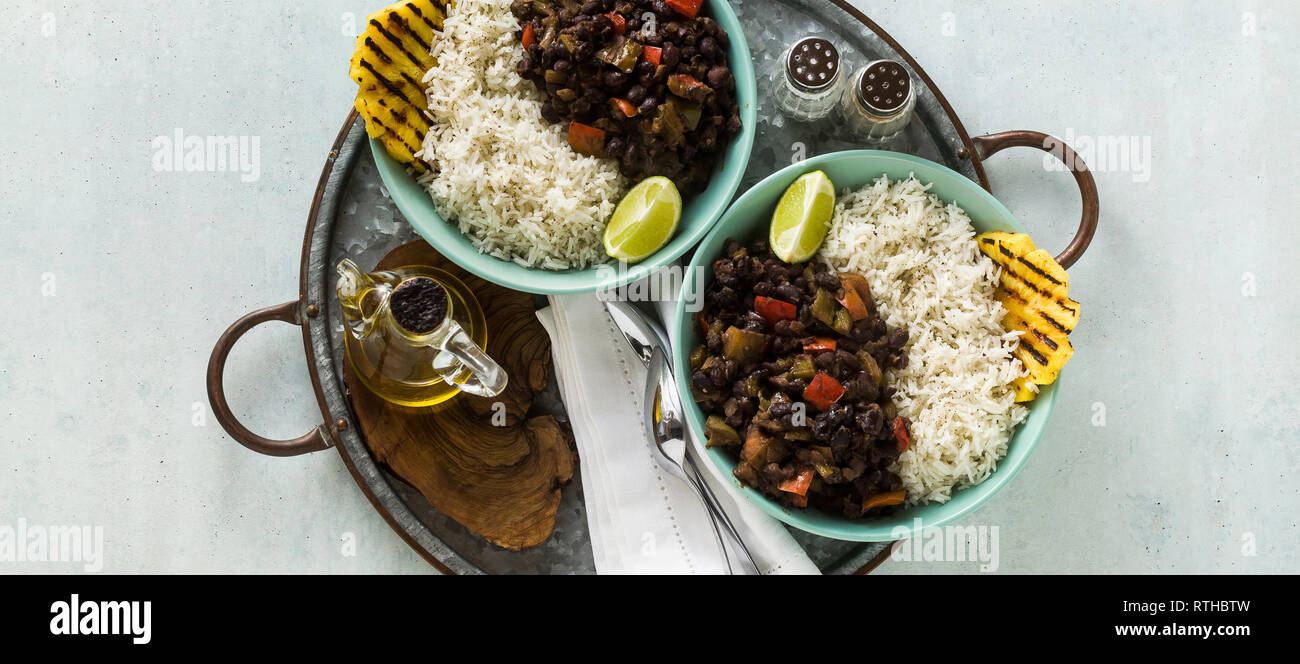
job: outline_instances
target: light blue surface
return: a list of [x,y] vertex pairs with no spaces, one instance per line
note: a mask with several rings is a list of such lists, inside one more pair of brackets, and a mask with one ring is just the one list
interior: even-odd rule
[[[227,325],[248,311],[296,298],[303,229],[322,164],[357,91],[345,72],[359,23],[383,2],[336,0],[302,3],[198,0],[67,3],[0,0],[0,39],[10,90],[0,104],[0,269],[8,294],[0,356],[0,521],[103,526],[106,572],[431,572],[372,508],[333,451],[292,459],[261,458],[230,441],[208,412],[203,377],[212,344]],[[1300,368],[1294,331],[1300,328],[1299,191],[1288,175],[1300,172],[1300,146],[1291,109],[1300,107],[1300,6],[1286,0],[1149,2],[879,0],[857,4],[923,64],[973,134],[1024,128],[1087,137],[1144,136],[1152,148],[1147,177],[1120,162],[1092,161],[1102,200],[1101,228],[1089,252],[1069,271],[1083,317],[1072,338],[1077,351],[1044,438],[1014,481],[959,525],[1000,528],[1000,572],[1299,572]],[[228,369],[232,407],[255,432],[275,437],[297,436],[320,422],[296,328],[280,325],[253,330],[233,352]],[[1069,175],[1046,171],[1036,150],[1009,150],[986,163],[995,194],[1050,252],[1064,247],[1078,222],[1078,193]],[[262,177],[248,184],[232,173],[153,171],[151,140],[180,128],[197,135],[260,136]],[[975,572],[978,562],[887,562],[877,574]],[[78,565],[0,562],[0,573],[72,572]]]
[[644,260],[625,269],[601,270],[596,267],[583,270],[558,271],[528,268],[480,252],[460,230],[440,217],[431,198],[402,165],[391,158],[377,141],[370,142],[381,175],[395,202],[419,234],[452,261],[483,278],[522,291],[547,294],[580,293],[618,287],[638,280],[675,261],[696,245],[732,201],[746,168],[754,142],[756,119],[756,84],[754,68],[744,34],[731,7],[720,0],[710,0],[705,6],[705,13],[712,16],[729,35],[729,61],[735,77],[742,129],[719,159],[706,189],[686,199],[676,235],[662,248]]
[[[1046,388],[1030,405],[1029,415],[1017,429],[995,473],[980,485],[955,492],[947,503],[903,508],[888,516],[850,520],[814,509],[788,510],[735,479],[730,472],[736,463],[734,451],[704,448],[704,415],[691,396],[689,353],[702,342],[694,317],[685,311],[686,302],[700,302],[704,294],[695,290],[698,280],[690,279],[677,310],[674,334],[674,370],[697,450],[712,461],[716,477],[740,487],[743,494],[768,514],[805,531],[836,539],[856,541],[891,541],[913,536],[925,528],[940,527],[972,512],[1008,483],[1019,471],[1043,435],[1057,399],[1057,385]],[[703,286],[713,281],[710,265],[722,255],[723,247],[729,238],[745,243],[767,237],[776,205],[788,187],[803,174],[822,170],[839,191],[860,189],[884,175],[894,182],[914,176],[943,201],[958,204],[969,216],[977,233],[995,231],[1026,232],[1004,205],[979,186],[951,169],[915,156],[880,151],[862,150],[819,155],[776,172],[743,194],[725,214],[695,252],[689,269],[704,271]]]

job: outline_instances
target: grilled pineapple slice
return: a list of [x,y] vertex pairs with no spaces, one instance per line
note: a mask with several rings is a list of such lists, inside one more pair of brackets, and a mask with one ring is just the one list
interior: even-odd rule
[[350,77],[360,85],[355,106],[365,121],[368,135],[382,142],[390,156],[422,173],[428,167],[413,155],[420,150],[429,126],[425,113],[428,109],[422,78],[436,64],[430,53],[432,43],[441,29],[445,13],[444,5],[434,0],[407,0],[392,5],[369,16],[366,29],[358,38],[350,69]]
[[1029,374],[1014,381],[1017,402],[1031,401],[1037,396],[1038,386],[1049,385],[1055,381],[1060,371],[1073,355],[1073,348],[1068,336],[1079,321],[1079,303],[1069,298],[1069,278],[1065,271],[1050,254],[1036,247],[1028,235],[999,232],[980,234],[977,239],[978,249],[1001,267],[998,297],[1007,311],[1003,321],[1008,330],[1022,331],[1017,353]]

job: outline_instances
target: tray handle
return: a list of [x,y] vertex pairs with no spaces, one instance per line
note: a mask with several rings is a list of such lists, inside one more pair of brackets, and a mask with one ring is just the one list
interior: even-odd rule
[[971,138],[981,161],[1005,149],[1012,147],[1030,147],[1050,153],[1063,163],[1072,172],[1080,190],[1082,202],[1082,219],[1076,235],[1063,252],[1055,258],[1063,268],[1069,268],[1081,257],[1088,247],[1095,233],[1099,216],[1099,201],[1097,188],[1093,176],[1084,162],[1065,142],[1042,132],[1023,130],[1016,130]]
[[271,440],[253,433],[239,422],[228,404],[224,388],[224,370],[228,355],[240,338],[251,329],[263,323],[277,321],[301,325],[300,301],[293,301],[255,311],[241,318],[228,328],[217,341],[210,359],[207,372],[207,389],[210,402],[217,420],[231,437],[249,449],[264,455],[279,457],[295,456],[327,449],[331,445],[324,425],[319,425],[307,434],[291,440]]

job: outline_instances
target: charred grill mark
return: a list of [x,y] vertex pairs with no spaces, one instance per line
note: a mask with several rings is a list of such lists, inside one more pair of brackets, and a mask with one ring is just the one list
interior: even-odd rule
[[[1032,310],[1037,316],[1062,333],[1067,335],[1072,331],[1047,313],[1038,309],[1033,307],[1028,301],[1011,291],[1004,291],[1008,297],[1023,305],[1027,309]],[[1025,320],[1022,316],[1008,311],[1008,315],[1015,316],[1021,320]],[[1026,319],[1026,324],[1030,324]]]
[[1052,293],[1044,290],[1036,285],[1022,274],[1017,272],[1009,263],[1003,263],[995,261],[995,263],[1002,267],[1005,273],[1013,277],[1026,287],[1044,298],[1057,304],[1066,310],[1072,313],[1077,313],[1077,309],[1070,306],[1064,301],[1058,298]]
[[[378,116],[370,118],[370,121],[382,130],[385,136],[389,138],[394,142],[400,144],[404,148],[412,155],[418,152],[422,148],[418,147],[414,147],[409,143],[394,129],[383,122]],[[424,163],[418,159],[413,159],[408,162],[394,155],[394,158],[420,171],[428,170]]]
[[1033,272],[1046,279],[1054,284],[1059,285],[1062,283],[1054,278],[1049,274],[1021,256],[1017,256],[1016,260],[1029,268]]
[[1047,345],[1053,351],[1059,350],[1059,345],[1053,340],[1039,331],[1035,328],[1030,328],[1035,337]]
[[[407,8],[411,10],[414,14],[423,20],[429,27],[435,31],[440,30],[439,26],[426,17],[415,3],[408,3]],[[446,16],[446,5],[438,0],[432,0],[432,4],[434,4],[442,15]]]
[[[1054,351],[1059,348],[1059,344],[1046,333],[1034,325],[1033,322],[1021,315],[1012,313],[1008,315],[1008,319],[1004,323],[1009,323],[1008,328],[1017,328],[1036,337],[1049,346]],[[1068,335],[1068,332],[1063,333]]]
[[1022,335],[1020,346],[1024,350],[1031,355],[1036,362],[1045,367],[1048,365],[1048,358],[1032,344],[1027,342]]
[[[388,30],[376,19],[371,19],[370,24],[391,43],[405,56],[407,60],[413,63],[419,63],[420,59],[408,51],[400,38],[395,35]],[[390,13],[390,19],[397,15]]]
[[[365,42],[366,46],[371,52],[379,57],[384,64],[393,64],[393,59],[374,42],[373,38],[367,36]],[[365,59],[363,57],[360,62],[365,63]]]
[[369,71],[385,88],[408,104],[414,105],[410,99],[406,95],[396,84],[390,81],[381,74],[368,62],[363,58],[360,63],[362,67]]
[[[391,12],[389,15],[390,22],[395,22],[401,25],[405,33],[411,37],[422,50],[426,54],[430,52],[431,48],[429,44],[421,37],[419,33],[412,29],[410,24],[406,18],[397,12]],[[418,61],[413,58],[413,61],[420,62]]]
[[1039,310],[1038,315],[1059,331],[1068,335],[1071,330],[1066,328],[1060,323],[1046,313]]

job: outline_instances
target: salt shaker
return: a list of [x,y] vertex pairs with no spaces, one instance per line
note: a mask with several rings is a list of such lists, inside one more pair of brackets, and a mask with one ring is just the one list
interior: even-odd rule
[[799,40],[786,50],[772,73],[774,100],[779,110],[788,117],[797,121],[810,122],[826,117],[832,112],[840,97],[840,90],[843,77],[840,72],[841,61],[838,50],[827,38],[811,36]]
[[869,147],[883,147],[902,133],[912,119],[916,102],[916,92],[909,73],[901,64],[887,60],[876,60],[862,67],[851,79],[851,83],[843,92],[840,102],[841,115],[850,131],[859,139],[865,141]]

